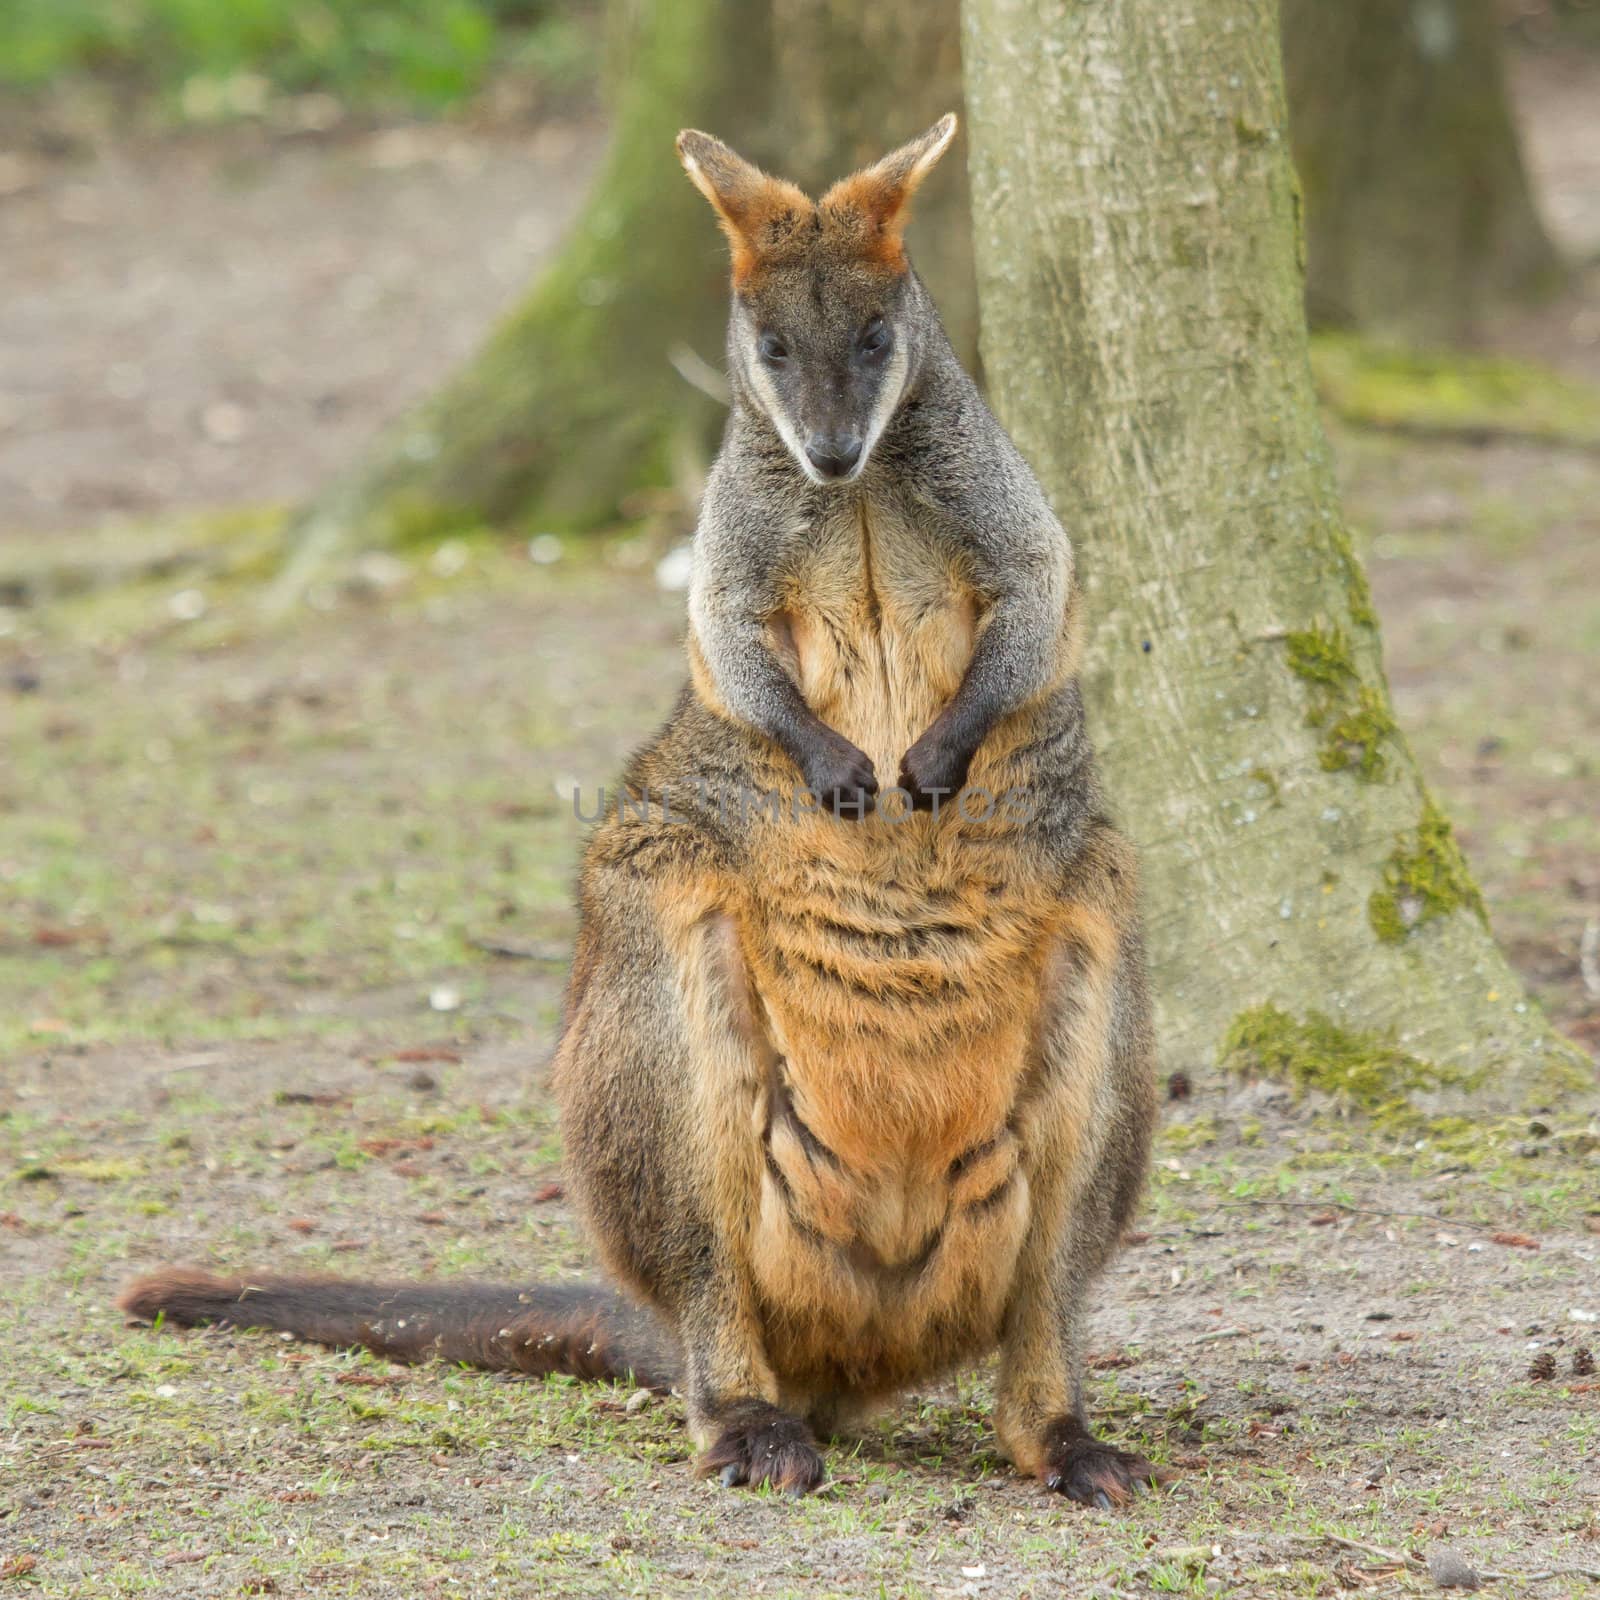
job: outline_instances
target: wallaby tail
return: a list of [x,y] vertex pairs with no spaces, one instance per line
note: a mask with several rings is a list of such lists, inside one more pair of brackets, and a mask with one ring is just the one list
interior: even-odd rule
[[361,1347],[391,1360],[408,1363],[437,1359],[484,1369],[540,1375],[561,1373],[592,1380],[623,1379],[663,1392],[677,1383],[683,1362],[675,1339],[655,1314],[605,1287],[591,1284],[549,1284],[526,1289],[472,1284],[379,1283],[270,1275],[246,1279],[217,1277],[199,1271],[168,1267],[128,1284],[116,1302],[133,1319],[185,1327],[212,1325],[242,1329],[269,1329],[334,1347]]

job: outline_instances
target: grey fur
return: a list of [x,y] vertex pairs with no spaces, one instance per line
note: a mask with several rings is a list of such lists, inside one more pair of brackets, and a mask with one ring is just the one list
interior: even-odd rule
[[[825,260],[787,269],[757,296],[737,297],[730,321],[728,358],[733,400],[723,442],[707,485],[695,538],[689,617],[695,639],[728,711],[784,746],[818,793],[830,793],[838,773],[853,764],[819,733],[772,646],[767,624],[823,538],[850,537],[847,511],[855,501],[892,502],[915,518],[932,550],[963,566],[987,613],[970,669],[930,748],[914,752],[901,780],[908,789],[958,788],[974,751],[993,723],[1044,690],[1056,675],[1058,640],[1074,573],[1071,544],[1032,473],[959,363],[926,289],[912,272],[884,286],[869,272],[843,277],[837,263]],[[838,391],[845,355],[856,329],[876,315],[891,329],[906,370],[892,409],[855,478],[840,484],[818,484],[794,450],[819,418],[819,395]],[[781,386],[761,376],[760,330],[779,326],[804,367]],[[860,386],[849,423],[867,435],[882,385]]]

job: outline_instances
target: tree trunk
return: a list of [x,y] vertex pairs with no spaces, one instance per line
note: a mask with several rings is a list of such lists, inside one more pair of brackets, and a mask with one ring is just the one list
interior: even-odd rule
[[1485,309],[1498,297],[1522,297],[1559,288],[1564,275],[1533,203],[1508,102],[1492,0],[1283,0],[1282,33],[1293,149],[1306,202],[1309,262],[1307,304],[1312,319],[1425,344],[1469,339]]
[[1286,143],[1275,9],[1270,0],[965,0],[964,33],[983,345],[993,402],[1073,533],[1085,579],[1089,642],[1084,680],[1112,801],[1141,851],[1160,1035],[1169,1064],[1188,1068],[1238,1058],[1342,1089],[1373,1110],[1432,1089],[1440,1102],[1534,1106],[1593,1089],[1592,1063],[1552,1033],[1495,946],[1469,873],[1391,715],[1376,618],[1342,518],[1309,376],[1297,244],[1297,195]]
[[[631,489],[668,481],[675,450],[707,454],[722,415],[720,404],[679,375],[674,362],[719,371],[727,302],[726,254],[701,200],[679,170],[672,143],[680,126],[700,126],[804,186],[820,187],[960,104],[958,0],[879,0],[872,8],[840,6],[830,0],[647,0],[628,39],[625,84],[606,167],[561,257],[462,372],[379,438],[369,457],[317,499],[292,532],[297,547],[276,596],[293,595],[335,550],[394,543],[474,524],[581,530],[612,517]],[[976,318],[964,173],[931,184],[911,242],[959,342],[975,350]]]

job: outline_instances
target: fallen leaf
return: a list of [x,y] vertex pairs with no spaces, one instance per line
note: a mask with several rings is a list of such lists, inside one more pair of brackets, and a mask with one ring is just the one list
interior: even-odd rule
[[103,929],[88,927],[40,926],[33,932],[33,943],[39,948],[63,948],[86,942],[102,940],[106,937]]
[[358,1149],[371,1156],[380,1157],[400,1152],[426,1152],[434,1149],[434,1138],[424,1135],[416,1138],[386,1137],[375,1137],[359,1141]]
[[1525,1234],[1513,1232],[1496,1232],[1490,1236],[1490,1241],[1503,1246],[1532,1251],[1536,1251],[1541,1248],[1539,1240]]
[[546,1203],[562,1199],[564,1195],[564,1187],[559,1181],[552,1181],[544,1184],[535,1192],[532,1198],[534,1203]]
[[33,1555],[25,1554],[10,1559],[0,1566],[0,1581],[19,1578],[33,1572],[37,1566],[37,1559]]
[[419,1063],[436,1062],[450,1064],[459,1064],[463,1058],[456,1051],[440,1048],[414,1048],[396,1051],[389,1059],[399,1063]]
[[303,1234],[310,1234],[316,1231],[317,1225],[312,1219],[302,1217],[288,1219],[286,1226],[293,1231]]

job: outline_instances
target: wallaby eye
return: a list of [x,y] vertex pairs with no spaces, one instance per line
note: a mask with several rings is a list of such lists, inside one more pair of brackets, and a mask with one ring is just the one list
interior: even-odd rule
[[788,357],[787,348],[776,335],[768,332],[761,334],[758,341],[758,352],[763,362],[770,366],[780,366],[785,363]]
[[891,341],[891,334],[881,318],[874,318],[867,324],[858,337],[857,347],[859,354],[868,359],[880,359],[889,348]]

